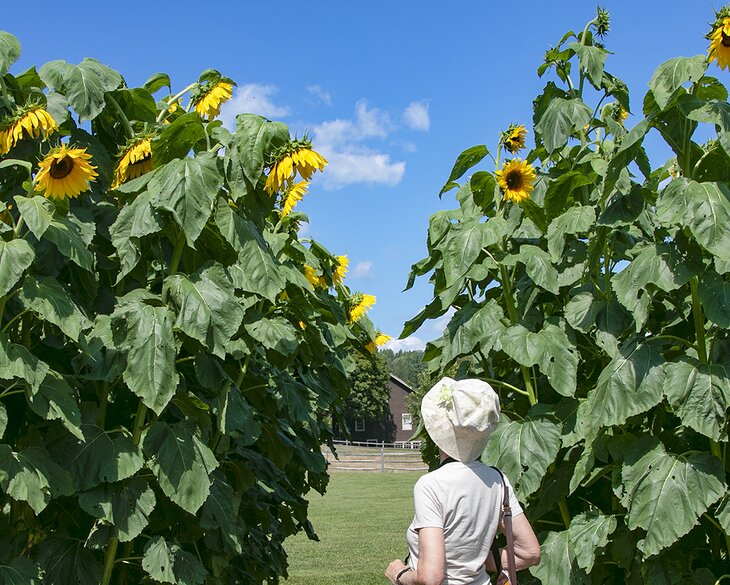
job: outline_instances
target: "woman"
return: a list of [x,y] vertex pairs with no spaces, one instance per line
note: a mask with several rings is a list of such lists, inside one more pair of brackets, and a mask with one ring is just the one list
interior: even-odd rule
[[[458,381],[443,377],[424,397],[421,408],[422,420],[429,435],[440,449],[441,467],[420,478],[414,488],[415,516],[407,532],[409,555],[408,565],[395,559],[384,572],[393,585],[482,585],[490,582],[489,572],[497,572],[490,549],[501,520],[504,484],[500,473],[479,460],[490,434],[498,422],[500,409],[498,396],[486,382],[475,379]],[[538,563],[540,559],[539,543],[505,476],[510,495],[515,554],[515,569],[520,570]],[[500,565],[504,568],[497,583],[506,583],[507,554],[503,548],[500,552]]]

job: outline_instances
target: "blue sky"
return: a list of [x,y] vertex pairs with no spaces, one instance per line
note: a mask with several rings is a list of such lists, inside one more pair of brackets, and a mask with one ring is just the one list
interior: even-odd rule
[[[14,72],[58,58],[77,63],[85,57],[93,57],[122,72],[129,86],[139,86],[156,71],[170,74],[175,93],[196,79],[201,71],[212,66],[237,82],[239,88],[221,116],[230,123],[238,112],[253,112],[288,124],[293,135],[307,133],[331,164],[318,176],[297,209],[310,214],[306,232],[336,254],[348,254],[351,268],[346,281],[351,288],[376,295],[379,300],[369,314],[378,328],[396,338],[405,322],[430,301],[429,283],[422,277],[410,291],[403,293],[410,266],[424,256],[428,218],[433,212],[455,206],[453,191],[437,198],[458,153],[471,146],[484,143],[493,153],[500,133],[511,123],[530,125],[532,101],[546,83],[535,75],[544,53],[569,29],[578,32],[594,16],[596,4],[586,0],[495,2],[485,0],[443,1],[372,0],[356,3],[344,1],[210,2],[106,2],[72,1],[63,3],[35,0],[32,10],[7,6],[0,27],[18,36],[24,50]],[[605,0],[600,4],[611,13],[607,69],[627,82],[637,117],[654,67],[669,58],[705,53],[707,44],[703,37],[721,4],[707,0]],[[411,339],[392,344],[395,349],[421,348],[424,342],[440,335],[445,322],[426,323]],[[662,162],[670,155],[657,146],[651,157]],[[715,70],[721,79],[729,73]]]

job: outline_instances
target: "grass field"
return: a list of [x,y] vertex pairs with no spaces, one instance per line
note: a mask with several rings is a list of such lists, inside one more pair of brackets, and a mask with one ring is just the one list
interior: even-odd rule
[[407,551],[405,532],[413,517],[412,488],[421,473],[415,472],[401,473],[342,472],[332,473],[328,490],[324,497],[314,494],[310,497],[310,517],[321,542],[310,541],[302,533],[284,543],[290,561],[288,585],[383,585],[388,583],[383,573],[388,563],[395,558],[403,558]]

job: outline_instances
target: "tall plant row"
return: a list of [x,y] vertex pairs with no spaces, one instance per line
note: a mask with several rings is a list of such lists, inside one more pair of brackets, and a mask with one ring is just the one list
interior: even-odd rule
[[[630,104],[628,87],[604,67],[609,53],[601,42],[609,27],[608,14],[599,8],[596,18],[577,32],[569,31],[547,55],[537,74],[551,77],[533,103],[534,149],[519,159],[528,129],[516,124],[505,130],[492,153],[482,144],[461,153],[439,196],[455,188],[458,208],[434,213],[428,227],[428,256],[413,266],[408,286],[418,277],[430,275],[434,299],[405,326],[402,336],[413,334],[426,320],[452,314],[442,338],[428,344],[424,353],[433,377],[456,370],[456,377],[473,376],[488,380],[502,397],[502,418],[482,458],[508,474],[542,542],[542,562],[520,580],[553,585],[615,583],[715,583],[730,577],[730,511],[728,433],[730,396],[730,108],[723,70],[730,62],[730,10],[720,11],[710,33],[710,60],[704,55],[674,58],[656,68],[642,102]],[[665,142],[674,155],[662,166],[652,165],[647,141]],[[473,169],[491,159],[494,170]]]
[[153,582],[189,585],[274,582],[287,573],[283,539],[303,529],[314,538],[304,495],[311,489],[323,492],[327,483],[326,464],[319,446],[332,440],[331,420],[339,415],[355,353],[371,351],[378,335],[364,313],[375,297],[351,292],[343,282],[348,258],[333,255],[320,243],[298,237],[298,227],[307,217],[293,209],[308,188],[308,180],[327,165],[306,138],[292,138],[286,126],[251,114],[238,115],[234,132],[216,120],[221,104],[231,97],[234,83],[213,69],[173,96],[169,76],[156,73],[141,87],[128,87],[121,74],[90,58],[76,65],[60,60],[19,73],[9,73],[21,50],[17,38],[0,32],[0,583],[90,585]]

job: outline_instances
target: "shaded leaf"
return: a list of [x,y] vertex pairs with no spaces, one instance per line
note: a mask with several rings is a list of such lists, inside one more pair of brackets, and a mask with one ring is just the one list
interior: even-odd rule
[[23,306],[35,312],[40,318],[56,325],[71,339],[78,341],[81,330],[88,327],[92,324],[81,311],[66,289],[55,278],[45,277],[39,280],[29,275],[24,281],[22,290],[18,296]]
[[571,99],[565,99],[558,97],[551,100],[544,113],[535,127],[535,131],[540,135],[547,151],[550,153],[564,146],[573,132],[581,131],[585,125],[590,122],[592,112],[588,106],[581,100],[577,98]]
[[450,320],[444,333],[446,340],[441,360],[442,367],[445,367],[457,357],[472,354],[478,345],[481,352],[487,357],[495,346],[505,328],[502,322],[504,315],[502,309],[495,300],[491,300],[482,306],[472,301],[457,311]]
[[159,72],[150,76],[144,83],[143,88],[150,93],[154,93],[160,89],[166,87],[171,90],[171,81],[169,75]]
[[[595,213],[591,207],[571,206],[566,212],[562,213],[570,195],[577,189],[584,186],[595,184],[595,178],[578,171],[569,171],[550,181],[545,196],[544,208],[549,218],[561,219],[553,228],[553,233],[563,225],[569,226],[571,222],[577,221],[590,210],[595,222]],[[585,231],[587,228],[575,231]],[[553,220],[550,225],[556,224]]]
[[6,563],[0,562],[0,584],[5,585],[39,585],[43,583],[42,576],[42,571],[35,561],[22,556],[10,560]]
[[283,356],[289,356],[295,352],[299,344],[294,327],[289,321],[282,317],[276,317],[272,318],[262,317],[262,318],[250,324],[245,325],[246,329],[255,341],[265,348],[276,352]]
[[16,239],[6,242],[0,239],[0,297],[4,297],[16,284],[24,272],[33,262],[35,258],[35,251],[24,239]]
[[139,448],[132,442],[131,438],[127,432],[107,432],[95,425],[86,424],[82,425],[83,440],[66,445],[66,453],[74,479],[75,486],[79,490],[87,490],[95,487],[102,483],[113,483],[129,478],[142,468],[144,462]]
[[53,219],[55,208],[54,203],[46,197],[38,196],[28,197],[17,195],[14,199],[21,215],[26,224],[35,237],[40,240]]
[[205,531],[220,530],[225,541],[229,543],[235,552],[241,555],[243,543],[240,524],[237,519],[241,498],[217,470],[213,475],[213,482],[211,486],[210,494],[201,508],[200,525]]
[[95,234],[95,224],[81,221],[70,214],[66,216],[55,216],[44,233],[44,237],[54,243],[61,254],[65,256],[82,268],[90,272],[94,273],[94,258],[89,246]]
[[164,127],[158,135],[151,141],[152,155],[155,166],[159,167],[175,159],[181,159],[188,155],[195,143],[205,139],[205,129],[198,113],[194,111],[180,116]]
[[578,55],[581,67],[587,72],[587,75],[592,84],[597,88],[601,86],[603,75],[604,63],[608,53],[603,47],[587,45],[577,42],[572,42],[566,45]]
[[707,61],[704,55],[698,55],[690,58],[680,57],[671,59],[658,66],[648,84],[658,105],[662,110],[666,107],[678,89],[688,82],[695,82],[703,76],[707,66]]
[[79,503],[82,509],[94,517],[103,521],[104,525],[112,526],[113,535],[123,542],[134,540],[149,524],[149,517],[155,507],[156,501],[154,492],[145,479],[136,477],[125,481],[112,484],[105,484],[95,489],[79,494]]
[[457,158],[447,181],[439,193],[439,198],[444,193],[457,186],[456,180],[460,178],[466,171],[480,162],[484,157],[488,155],[488,148],[484,145],[477,145],[463,151]]
[[157,478],[161,489],[172,501],[191,514],[195,514],[208,497],[211,483],[210,474],[219,464],[210,448],[194,434],[196,430],[191,422],[185,422],[173,424],[157,421],[150,426],[145,432],[143,440],[143,448],[148,460],[147,465]]
[[45,378],[50,369],[48,365],[29,352],[24,346],[10,342],[5,334],[0,333],[0,379],[11,380],[17,378],[25,380],[30,386],[33,391],[37,391],[41,383]]
[[68,430],[79,439],[83,438],[81,427],[81,414],[78,404],[78,399],[75,391],[64,379],[59,373],[51,370],[44,377],[37,389],[33,389],[31,385],[26,388],[26,398],[31,409],[38,415],[47,420],[59,419]]
[[17,38],[10,33],[4,31],[0,31],[0,76],[5,75],[9,70],[12,65],[16,62],[20,55],[21,51],[21,46]]
[[537,246],[531,245],[523,245],[520,249],[519,258],[525,265],[526,271],[528,275],[537,285],[554,294],[558,294],[559,290],[558,283],[558,271],[552,264],[552,260],[549,254]]
[[98,556],[84,546],[84,542],[70,538],[63,538],[59,536],[53,536],[39,545],[38,550],[38,561],[44,573],[44,583],[50,583],[62,585],[99,585],[102,581],[103,568]]
[[196,556],[184,550],[178,544],[166,542],[160,535],[150,539],[144,549],[144,555],[142,561],[142,567],[147,574],[155,580],[162,583],[168,583],[180,585],[199,585],[204,582],[207,572]]
[[245,113],[236,116],[236,129],[233,135],[233,141],[232,148],[227,150],[226,155],[227,162],[239,165],[248,182],[255,186],[258,182],[269,159],[275,149],[281,146],[289,140],[289,134],[287,126],[280,122],[273,122],[254,114]]

